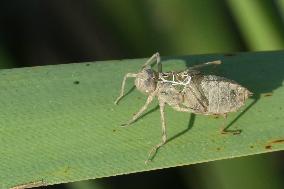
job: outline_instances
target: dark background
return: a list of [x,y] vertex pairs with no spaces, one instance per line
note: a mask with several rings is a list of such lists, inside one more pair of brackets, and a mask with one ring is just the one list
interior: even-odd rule
[[[148,57],[158,51],[163,56],[169,56],[208,53],[227,53],[241,51],[279,50],[284,48],[284,1],[244,0],[156,0],[118,0],[71,0],[67,1],[53,0],[40,1],[36,0],[13,0],[9,1],[1,0],[0,5],[0,68],[8,68],[100,60]],[[208,189],[213,188],[223,189],[232,188],[258,188],[284,188],[284,176],[283,153],[277,152],[268,154],[201,164],[107,178],[45,187],[52,189],[73,189],[152,188],[158,189],[167,187]]]

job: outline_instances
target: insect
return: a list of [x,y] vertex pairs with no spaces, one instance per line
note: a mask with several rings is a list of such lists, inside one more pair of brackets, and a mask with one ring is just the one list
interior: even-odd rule
[[[149,58],[138,73],[128,73],[124,76],[119,97],[114,102],[116,105],[124,95],[125,83],[127,79],[132,77],[135,78],[135,85],[138,90],[148,96],[146,102],[143,106],[129,121],[121,126],[129,126],[138,119],[147,108],[156,96],[159,102],[162,131],[162,138],[161,142],[153,147],[149,153],[146,163],[151,160],[153,155],[157,152],[157,150],[167,142],[167,137],[164,110],[166,103],[175,110],[181,112],[186,112],[205,115],[222,115],[226,118],[227,113],[234,112],[244,105],[247,98],[253,94],[246,88],[232,80],[222,77],[214,75],[204,75],[197,69],[210,65],[216,65],[221,64],[220,60],[208,62],[191,67],[183,71],[178,71],[162,72],[162,66],[160,62],[160,57],[159,53],[155,53],[151,58]],[[153,70],[151,66],[155,61],[158,67],[158,71]],[[229,132],[224,129],[221,131],[224,133]]]

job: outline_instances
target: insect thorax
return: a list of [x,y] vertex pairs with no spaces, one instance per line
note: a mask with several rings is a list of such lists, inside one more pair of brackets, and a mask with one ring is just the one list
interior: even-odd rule
[[190,84],[191,81],[194,74],[189,70],[184,70],[186,71],[176,72],[172,72],[174,71],[161,73],[159,75],[159,80],[163,83],[169,83],[179,90],[184,91],[185,87]]

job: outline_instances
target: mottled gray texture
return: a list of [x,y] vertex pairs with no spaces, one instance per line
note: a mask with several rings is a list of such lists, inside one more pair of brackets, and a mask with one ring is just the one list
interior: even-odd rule
[[[143,66],[139,73],[127,73],[123,80],[120,96],[116,99],[115,104],[123,97],[126,78],[131,77],[135,77],[135,85],[140,92],[148,95],[147,101],[141,109],[125,124],[122,126],[128,126],[137,120],[147,108],[154,98],[156,96],[157,96],[159,103],[161,115],[162,131],[162,141],[151,150],[147,161],[151,159],[158,149],[165,144],[167,140],[165,119],[164,112],[164,106],[167,104],[177,111],[184,112],[189,112],[197,114],[210,115],[225,115],[228,113],[236,111],[242,106],[243,106],[245,101],[252,93],[247,89],[234,81],[219,76],[211,75],[203,75],[199,70],[194,70],[204,66],[221,63],[221,61],[214,61],[201,64],[180,72],[170,71],[172,72],[161,72],[162,67],[161,67],[159,54],[155,53]],[[154,60],[158,64],[158,72],[152,69],[150,65]]]

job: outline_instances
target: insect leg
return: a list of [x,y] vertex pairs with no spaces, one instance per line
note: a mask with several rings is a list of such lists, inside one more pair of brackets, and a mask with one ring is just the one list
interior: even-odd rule
[[156,60],[156,63],[158,67],[158,73],[161,73],[162,71],[162,66],[160,62],[160,56],[158,52],[154,54],[153,53],[152,57],[150,57],[142,67],[143,68],[144,68],[150,64],[152,64],[153,61]]
[[186,89],[185,87],[185,94],[187,101],[189,101],[193,102],[197,105],[196,110],[195,112],[206,113],[208,108],[208,103],[209,105],[208,99],[204,96],[203,92],[201,92],[197,85],[195,83],[191,83]]
[[215,60],[217,61],[213,61],[200,64],[193,66],[187,69],[196,69],[210,65],[218,65],[222,63],[220,60]]
[[137,120],[141,115],[147,108],[149,104],[153,101],[154,97],[156,96],[157,90],[156,90],[150,94],[147,99],[146,102],[140,110],[133,116],[131,120],[130,119],[127,123],[120,125],[123,126],[128,126]]
[[157,150],[165,144],[167,140],[166,127],[164,113],[165,102],[159,102],[161,118],[162,130],[162,141],[157,145],[153,147],[149,153],[148,158],[145,162],[145,164],[146,164],[153,159],[154,155],[156,154]]
[[188,108],[184,108],[179,105],[175,105],[177,106],[172,106],[173,109],[180,112],[185,112],[194,113],[194,111],[192,109]]
[[127,78],[134,77],[138,76],[137,75],[136,73],[127,73],[124,77],[121,88],[120,96],[115,100],[114,104],[117,104],[119,100],[123,97],[124,93],[125,83]]

